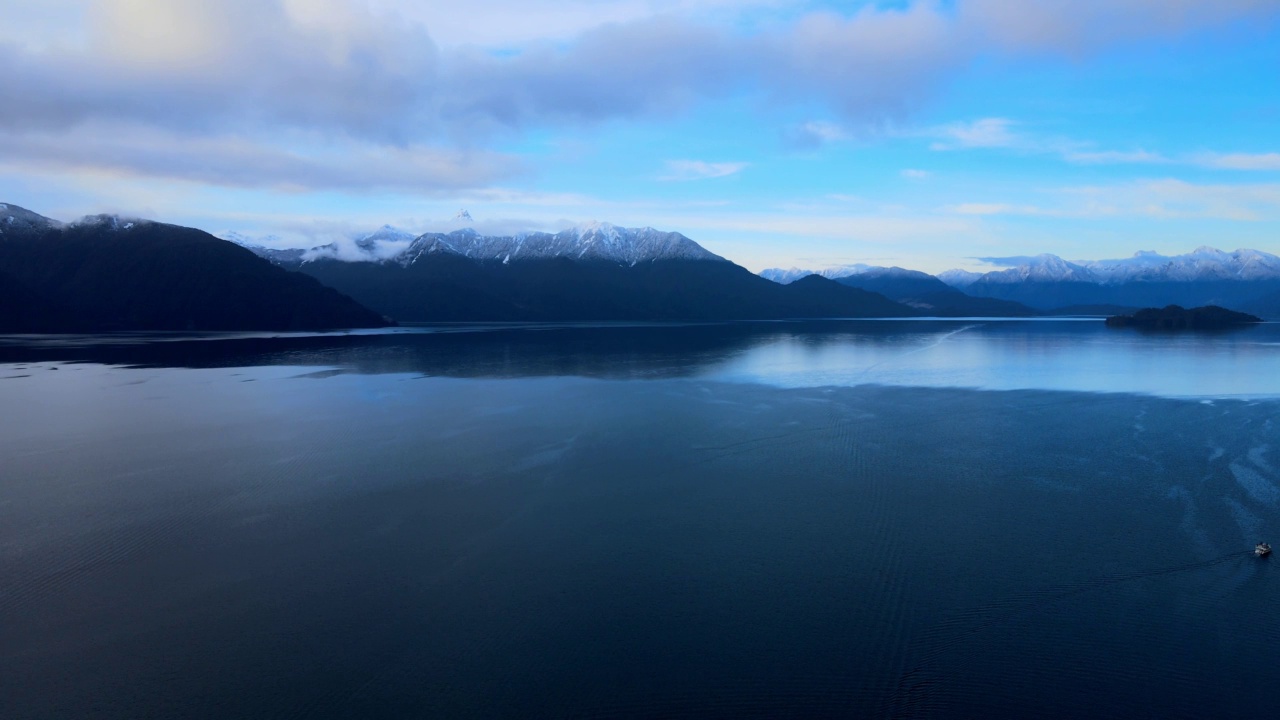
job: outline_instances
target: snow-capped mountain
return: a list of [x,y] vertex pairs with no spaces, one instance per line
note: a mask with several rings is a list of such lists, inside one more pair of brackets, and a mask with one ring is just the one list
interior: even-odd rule
[[556,233],[534,232],[508,236],[484,236],[469,228],[446,233],[430,233],[419,236],[403,252],[387,258],[403,265],[411,264],[426,256],[441,253],[455,254],[472,259],[508,263],[512,261],[561,257],[579,260],[598,260],[628,265],[657,260],[723,260],[680,233],[658,231],[651,228],[622,228],[606,223],[592,223]]
[[[652,228],[622,228],[606,223],[591,223],[556,233],[532,232],[506,236],[485,236],[468,227],[447,233],[428,233],[417,236],[390,226],[346,242],[331,243],[304,251],[292,250],[304,263],[327,259],[349,262],[393,262],[406,266],[431,255],[446,253],[477,260],[508,263],[512,261],[561,257],[578,260],[605,261],[628,265],[657,260],[707,260],[728,262],[679,233],[658,231]],[[225,233],[222,237],[240,244],[271,260],[285,251],[263,252],[262,244],[233,233]]]
[[1157,253],[1142,251],[1129,258],[1118,260],[1101,260],[1086,265],[1103,284],[1142,281],[1187,282],[1214,280],[1232,280],[1247,281],[1280,279],[1280,257],[1259,250],[1239,249],[1229,253],[1207,246],[1203,246],[1187,254],[1175,256],[1163,256]]
[[1205,246],[1183,255],[1166,256],[1150,251],[1139,251],[1129,258],[1088,261],[1067,261],[1051,253],[1017,259],[1011,268],[980,274],[957,270],[944,272],[938,277],[954,287],[963,288],[975,283],[992,284],[1006,284],[1032,282],[1082,282],[1110,285],[1138,282],[1256,281],[1280,279],[1280,257],[1257,250],[1243,249],[1227,252]]
[[1280,288],[1280,257],[1262,251],[1245,249],[1227,253],[1207,246],[1182,255],[1166,256],[1151,251],[1141,251],[1128,258],[1070,262],[1055,255],[996,259],[989,261],[1013,266],[1005,269],[986,273],[977,278],[954,271],[941,274],[941,279],[971,295],[1016,301],[1041,309],[1087,306],[1161,307],[1170,303],[1191,307],[1210,304],[1231,308],[1252,308],[1257,299]]
[[938,274],[937,277],[949,286],[959,289],[964,289],[983,276],[984,273],[975,272],[957,269],[953,269]]
[[788,269],[774,268],[766,269],[757,274],[765,278],[781,284],[789,284],[804,277],[811,275],[819,275],[833,280],[865,272],[876,268],[859,262],[858,264],[837,266],[819,270],[810,270],[793,267]]
[[1023,259],[1021,263],[1009,269],[986,273],[976,282],[991,283],[1063,282],[1098,282],[1097,278],[1089,268],[1083,265],[1066,261],[1052,254],[1043,254]]

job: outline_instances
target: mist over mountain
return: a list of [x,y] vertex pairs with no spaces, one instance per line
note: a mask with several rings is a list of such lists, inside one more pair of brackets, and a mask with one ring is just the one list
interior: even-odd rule
[[276,267],[247,250],[196,229],[112,215],[89,216],[66,225],[13,205],[0,205],[0,332],[53,332],[123,330],[311,330],[386,326],[384,318],[311,278]]

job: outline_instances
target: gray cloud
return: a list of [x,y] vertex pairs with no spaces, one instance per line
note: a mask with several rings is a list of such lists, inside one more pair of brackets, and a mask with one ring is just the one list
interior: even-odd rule
[[1274,17],[1280,14],[1280,6],[1273,0],[1073,0],[1069,2],[1049,2],[1042,0],[963,0],[962,11],[966,31],[988,44],[1014,51],[1078,54],[1093,51],[1133,39],[1174,37],[1190,31],[1218,26],[1250,17]]
[[15,134],[0,132],[0,146],[6,147],[0,165],[54,169],[86,170],[112,174],[165,178],[234,187],[270,187],[288,190],[352,190],[383,189],[420,192],[451,191],[483,187],[523,171],[521,163],[511,157],[483,151],[461,151],[435,148],[350,144],[324,152],[303,153],[237,138],[195,137],[90,123],[63,134]]
[[[436,49],[423,29],[365,16],[345,35],[297,25],[276,1],[223,0],[218,3],[174,2],[172,8],[191,7],[191,12],[171,12],[160,19],[175,24],[150,32],[138,17],[110,15],[94,25],[96,34],[83,46],[26,49],[14,44],[0,45],[0,95],[0,126],[7,129],[64,128],[92,120],[132,121],[152,126],[200,132],[277,130],[283,127],[335,131],[384,142],[404,142],[430,131],[434,120],[429,101],[436,83]],[[168,46],[156,39],[176,35]],[[192,36],[191,44],[178,44],[186,35]]]
[[1035,265],[1044,261],[1046,259],[1041,256],[1009,256],[1005,257],[973,257],[968,259],[999,267],[1016,267],[1028,265]]
[[[599,26],[568,41],[534,43],[499,53],[465,45],[441,51],[424,26],[353,2],[302,3],[283,0],[171,0],[165,3],[107,0],[86,4],[85,37],[78,42],[24,42],[11,36],[0,44],[0,132],[6,136],[8,160],[72,167],[89,166],[223,184],[293,184],[309,187],[392,187],[422,189],[483,185],[520,169],[507,159],[473,150],[536,128],[586,126],[615,119],[672,117],[705,100],[743,93],[769,105],[824,106],[849,129],[907,116],[980,53],[1081,53],[1136,38],[1173,36],[1222,22],[1280,16],[1280,4],[1272,0],[1088,0],[1070,4],[1016,0],[966,0],[954,8],[921,1],[899,11],[868,6],[852,14],[808,13],[796,21],[747,32],[700,24],[685,16],[652,17]],[[802,127],[789,139],[798,146],[815,146],[827,138]],[[337,160],[332,148],[357,148],[353,158]],[[129,138],[156,136],[161,150]]]

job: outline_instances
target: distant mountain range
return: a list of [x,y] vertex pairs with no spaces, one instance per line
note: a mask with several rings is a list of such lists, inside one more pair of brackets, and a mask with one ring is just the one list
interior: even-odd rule
[[1014,267],[982,274],[953,271],[937,276],[903,268],[854,265],[813,273],[803,270],[768,270],[757,276],[678,233],[594,223],[559,232],[487,236],[470,229],[417,235],[389,226],[350,240],[311,248],[277,249],[279,241],[228,234],[222,240],[197,229],[101,214],[65,224],[13,205],[0,204],[0,332],[143,330],[320,329],[379,326],[388,322],[686,320],[940,316],[1026,316],[1069,312],[1114,314],[1142,306],[1217,305],[1280,318],[1280,258],[1253,249],[1225,253],[1207,247],[1173,258],[1145,252],[1120,261],[1069,262],[1052,255],[1000,259]]
[[281,270],[244,249],[196,229],[102,214],[64,224],[14,205],[0,204],[0,332],[65,332],[119,330],[316,330],[387,325],[386,319],[311,278]]
[[949,285],[937,277],[918,271],[894,267],[881,267],[858,264],[838,267],[814,272],[793,268],[788,270],[770,269],[760,272],[761,276],[783,284],[790,284],[807,277],[818,275],[844,285],[879,293],[915,309],[919,314],[946,317],[971,316],[1026,317],[1043,314],[1023,304],[999,299],[974,297]]
[[[1125,259],[1071,262],[1051,254],[997,260],[1012,267],[980,274],[956,269],[942,273],[934,278],[970,297],[1019,303],[1041,313],[1067,310],[1113,312],[1131,308],[1176,304],[1185,306],[1218,305],[1242,310],[1266,317],[1280,317],[1280,257],[1262,251],[1243,249],[1227,252],[1203,246],[1185,255],[1166,256],[1151,252],[1139,252]],[[826,277],[868,288],[871,284],[864,277],[906,276],[913,271],[863,266],[848,266],[821,271]],[[809,271],[770,269],[761,274],[783,282],[805,275]],[[885,293],[892,298],[906,299],[892,292]]]

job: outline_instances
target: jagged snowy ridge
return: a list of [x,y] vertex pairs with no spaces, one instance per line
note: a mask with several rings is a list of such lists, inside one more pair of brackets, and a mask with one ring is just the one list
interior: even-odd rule
[[974,281],[985,283],[1055,282],[1087,282],[1107,285],[1131,282],[1188,282],[1222,280],[1246,281],[1280,279],[1280,257],[1262,251],[1246,249],[1226,252],[1209,247],[1200,247],[1190,253],[1174,256],[1164,256],[1153,252],[1141,251],[1128,258],[1109,260],[1069,262],[1050,254],[1038,256],[1009,269],[987,273]]
[[655,260],[676,259],[725,261],[681,234],[648,228],[628,229],[604,223],[595,223],[555,233],[533,232],[509,236],[484,236],[469,228],[446,233],[427,233],[402,246],[404,235],[393,238],[378,237],[376,233],[356,242],[358,256],[343,252],[340,246],[333,244],[312,249],[303,256],[307,262],[325,258],[352,261],[385,261],[408,265],[435,254],[448,253],[479,260],[504,262],[561,257],[582,260],[599,260],[631,265]]
[[[1139,251],[1129,258],[1088,261],[1067,261],[1056,255],[1046,254],[1026,258],[1006,269],[982,273],[952,269],[936,276],[952,287],[963,289],[976,283],[993,284],[1014,284],[1028,282],[1082,282],[1109,285],[1131,282],[1192,282],[1222,280],[1252,281],[1280,279],[1280,257],[1263,251],[1244,249],[1227,252],[1205,246],[1183,255],[1167,256],[1148,251]],[[764,277],[785,284],[811,274],[817,274],[833,279],[871,272],[892,272],[894,268],[878,268],[859,264],[814,271],[795,268],[787,270],[772,268],[759,273]]]
[[679,259],[726,261],[679,233],[658,231],[651,228],[627,229],[604,223],[592,223],[556,233],[530,232],[507,236],[484,236],[469,227],[447,233],[428,233],[416,236],[388,225],[370,234],[305,250],[269,250],[266,245],[279,245],[232,232],[224,233],[220,237],[241,245],[269,259],[300,258],[305,262],[328,259],[352,262],[393,262],[407,266],[425,257],[443,253],[459,255],[478,260],[505,262],[560,257],[585,260],[600,260],[630,265],[654,260]]

